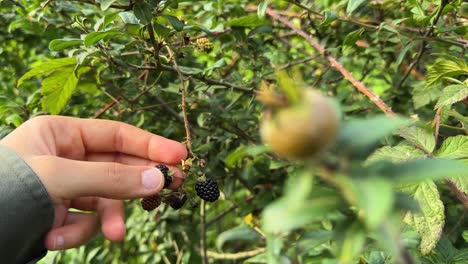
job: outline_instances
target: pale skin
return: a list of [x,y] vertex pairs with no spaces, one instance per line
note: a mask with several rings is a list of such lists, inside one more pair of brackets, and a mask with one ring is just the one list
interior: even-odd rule
[[[126,231],[123,200],[150,196],[160,192],[164,185],[164,178],[161,172],[153,166],[157,164],[164,164],[174,171],[174,181],[169,188],[176,189],[182,185],[184,177],[182,172],[175,167],[188,156],[184,145],[124,123],[106,120],[83,119],[59,116],[40,116],[26,122],[0,141],[0,144],[10,148],[20,155],[38,176],[49,194],[54,207],[55,216],[53,226],[45,238],[45,247],[50,250],[61,250],[83,245],[101,230],[105,237],[113,242],[123,240]],[[69,212],[70,207],[88,212]]]

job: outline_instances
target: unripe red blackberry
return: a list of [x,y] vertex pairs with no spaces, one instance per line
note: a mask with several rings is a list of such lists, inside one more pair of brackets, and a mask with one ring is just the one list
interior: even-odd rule
[[144,210],[149,211],[156,209],[161,203],[161,197],[158,195],[154,195],[152,196],[146,197],[141,200],[141,205]]
[[172,208],[176,210],[180,209],[185,203],[187,199],[187,197],[185,193],[174,192],[165,198],[165,202]]
[[164,165],[160,164],[156,165],[155,167],[158,169],[163,173],[165,181],[164,184],[164,188],[168,188],[170,186],[173,181],[173,176],[172,176],[170,171],[168,167]]
[[206,201],[213,202],[219,199],[220,193],[216,180],[212,179],[207,179],[204,181],[198,181],[195,185],[195,189],[197,196]]

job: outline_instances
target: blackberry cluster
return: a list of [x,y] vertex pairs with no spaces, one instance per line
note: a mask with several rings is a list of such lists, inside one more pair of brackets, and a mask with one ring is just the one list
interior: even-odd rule
[[167,197],[165,198],[165,202],[172,208],[176,210],[180,209],[185,203],[187,199],[187,197],[185,193],[174,193],[176,192],[172,193]]
[[144,210],[149,211],[156,209],[161,203],[161,197],[158,195],[154,195],[152,196],[143,198],[141,201],[141,205]]
[[198,38],[196,41],[196,47],[200,50],[204,52],[208,53],[212,51],[214,47],[210,40],[207,38]]
[[165,181],[164,184],[164,188],[168,188],[171,184],[173,181],[173,176],[171,175],[168,167],[164,165],[160,164],[156,165],[155,167],[158,169],[163,173]]
[[206,201],[213,202],[219,199],[220,193],[216,180],[212,179],[207,179],[204,181],[198,181],[195,185],[195,189],[197,196]]

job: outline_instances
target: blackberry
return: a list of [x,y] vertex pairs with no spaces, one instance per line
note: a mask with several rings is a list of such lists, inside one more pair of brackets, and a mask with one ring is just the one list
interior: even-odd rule
[[141,205],[144,210],[149,211],[156,209],[161,203],[161,197],[158,195],[154,195],[152,196],[146,197],[141,200]]
[[158,169],[163,173],[165,181],[164,184],[164,188],[168,188],[170,186],[173,181],[173,176],[172,176],[170,171],[168,167],[164,165],[160,164],[156,165],[155,167]]
[[212,179],[207,179],[204,181],[198,181],[195,185],[195,189],[197,196],[206,201],[213,202],[219,199],[220,193],[216,180]]
[[187,197],[185,193],[182,193],[174,192],[165,198],[165,202],[172,208],[176,210],[180,209],[185,203],[187,199]]

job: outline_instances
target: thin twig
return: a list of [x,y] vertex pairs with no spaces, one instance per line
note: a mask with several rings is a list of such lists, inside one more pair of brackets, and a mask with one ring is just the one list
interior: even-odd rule
[[186,146],[190,157],[195,157],[194,153],[192,151],[192,140],[190,130],[190,126],[187,115],[186,102],[186,89],[184,76],[181,71],[175,58],[174,53],[169,46],[165,45],[166,49],[167,49],[179,78],[181,83],[180,85],[181,101],[181,106],[184,123],[185,130],[186,134]]
[[160,64],[159,51],[159,43],[157,43],[154,34],[154,30],[152,22],[150,22],[147,26],[148,31],[150,38],[151,43],[153,47],[153,55],[156,62],[158,66]]
[[207,252],[206,237],[206,226],[205,221],[206,223],[205,206],[205,202],[206,201],[202,200],[200,206],[200,213],[201,225],[200,242],[202,262],[204,264],[208,264]]
[[[198,74],[192,74],[184,71],[179,68],[179,71],[185,76],[193,78],[205,83],[205,84],[212,85],[217,85],[222,86],[236,90],[253,94],[254,93],[254,89],[252,87],[252,89],[236,85],[228,82],[211,79],[202,75]],[[127,64],[131,67],[138,69],[157,69],[167,71],[177,72],[177,69],[168,65],[162,64],[157,67],[153,66],[141,66],[133,64]]]
[[116,100],[112,100],[112,102],[108,103],[105,107],[101,109],[95,114],[93,118],[95,119],[101,117],[107,110],[111,108],[116,104],[122,99],[122,96],[118,96],[118,97],[114,99]]
[[279,21],[287,26],[303,37],[320,53],[325,56],[332,66],[336,68],[344,77],[346,79],[351,82],[356,89],[360,92],[365,95],[380,108],[383,112],[389,116],[394,117],[397,115],[392,111],[390,107],[385,104],[381,99],[366,87],[363,83],[359,81],[353,76],[351,72],[344,68],[342,64],[335,59],[323,46],[316,41],[309,35],[301,29],[297,27],[291,22],[285,18],[281,17],[271,8],[267,8],[266,13],[271,16],[273,20]]
[[441,107],[437,109],[432,125],[434,126],[434,135],[435,141],[436,143],[439,135],[440,121],[443,108],[444,107]]
[[209,257],[215,259],[234,260],[236,260],[246,258],[253,257],[260,254],[265,252],[266,248],[259,248],[254,250],[242,252],[232,253],[221,253],[210,251],[207,252]]

